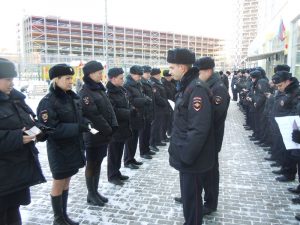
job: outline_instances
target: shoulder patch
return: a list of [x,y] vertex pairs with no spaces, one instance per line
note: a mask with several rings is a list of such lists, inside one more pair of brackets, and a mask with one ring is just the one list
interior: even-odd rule
[[49,115],[48,117],[48,111],[46,110],[44,110],[40,112],[41,116],[42,119],[45,124],[48,120]]
[[193,107],[195,111],[199,111],[202,107],[202,98],[201,97],[197,97],[197,96],[193,98]]
[[88,96],[84,97],[83,96],[83,101],[85,105],[89,105],[90,101],[90,100]]
[[221,96],[215,96],[215,97],[214,101],[216,105],[217,105],[221,104],[223,99],[222,98]]

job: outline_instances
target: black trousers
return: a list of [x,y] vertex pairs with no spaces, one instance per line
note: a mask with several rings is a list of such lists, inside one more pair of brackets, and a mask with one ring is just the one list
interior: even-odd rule
[[211,170],[207,172],[204,181],[204,189],[205,193],[204,198],[204,205],[209,208],[215,210],[216,210],[218,205],[219,187],[219,181],[220,177],[219,173],[219,169],[218,154],[216,154],[216,161],[214,166]]
[[149,146],[150,144],[151,125],[151,123],[153,121],[147,121],[146,120],[145,125],[141,130],[140,128],[139,135],[139,143],[140,155],[143,155],[149,152],[150,150]]
[[120,169],[121,167],[121,163],[125,141],[121,142],[117,142],[113,141],[108,145],[108,156],[107,161],[108,159],[107,166],[107,172],[108,180],[110,180],[121,175]]
[[164,118],[164,114],[156,114],[153,121],[151,125],[151,129],[150,144],[152,146],[156,146],[156,144],[160,143],[162,139],[162,126]]
[[184,225],[201,225],[203,220],[203,212],[202,193],[205,174],[201,173],[186,173],[180,172],[181,192],[182,199],[183,205],[183,212],[185,221]]
[[132,163],[134,160],[134,159],[136,152],[138,141],[139,134],[139,130],[137,129],[132,129],[132,135],[125,143],[124,161],[124,165]]
[[19,208],[19,206],[13,206],[15,207],[10,207],[6,209],[1,209],[0,212],[0,225],[21,225],[22,223]]
[[238,97],[238,92],[237,91],[232,89],[233,99],[233,101],[237,101]]

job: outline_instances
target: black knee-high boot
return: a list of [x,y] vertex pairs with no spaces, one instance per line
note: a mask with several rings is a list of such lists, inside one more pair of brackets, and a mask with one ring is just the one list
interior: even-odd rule
[[54,218],[53,225],[69,225],[65,219],[63,213],[63,208],[62,195],[58,195],[60,196],[51,196],[51,201],[54,214]]
[[62,194],[63,211],[63,213],[64,217],[68,224],[73,225],[79,225],[79,222],[76,222],[70,219],[67,214],[67,210],[68,194],[69,190],[64,190]]
[[98,190],[99,181],[100,177],[100,168],[96,170],[95,173],[95,184],[94,182],[95,186],[95,189],[98,196],[104,203],[107,203],[108,202],[108,198],[107,198],[99,193]]
[[88,203],[94,205],[100,206],[104,206],[104,202],[100,199],[95,188],[95,179],[94,175],[92,176],[86,176],[86,183],[88,191],[87,200]]

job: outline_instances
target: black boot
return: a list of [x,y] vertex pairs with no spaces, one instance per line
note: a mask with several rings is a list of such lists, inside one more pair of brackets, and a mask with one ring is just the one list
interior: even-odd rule
[[88,191],[87,200],[88,203],[94,205],[100,206],[104,206],[104,202],[99,198],[95,189],[95,180],[94,176],[90,177],[86,177],[86,183]]
[[64,190],[62,196],[63,209],[63,213],[64,217],[68,224],[73,225],[79,225],[79,222],[76,222],[70,219],[67,214],[67,208],[68,194],[68,190]]
[[53,225],[69,225],[65,219],[63,214],[63,210],[62,195],[58,196],[51,196],[51,202],[54,214],[54,218]]
[[96,171],[95,176],[95,190],[98,196],[101,200],[102,201],[105,203],[109,202],[108,201],[108,198],[105,197],[98,192],[98,188],[100,176],[100,170],[98,171]]

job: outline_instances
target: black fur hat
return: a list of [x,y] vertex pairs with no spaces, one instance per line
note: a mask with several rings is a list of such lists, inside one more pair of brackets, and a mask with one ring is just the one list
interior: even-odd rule
[[84,77],[85,76],[87,76],[97,71],[103,70],[104,68],[102,64],[100,62],[93,60],[94,61],[90,61],[85,64],[83,68]]
[[135,65],[131,67],[130,70],[130,74],[141,75],[143,75],[143,71],[144,72],[142,67],[137,65]]
[[289,66],[285,64],[281,64],[283,65],[278,65],[275,67],[274,68],[274,73],[278,72],[279,71],[285,71],[290,72],[290,66]]
[[12,78],[17,77],[17,74],[15,66],[12,62],[4,58],[0,58],[0,79],[8,78]]
[[143,68],[143,72],[146,73],[151,73],[151,67],[147,65],[146,65],[141,68]]
[[66,64],[58,64],[54,65],[54,66],[50,68],[49,72],[49,76],[50,80],[51,80],[57,77],[67,75],[74,75],[74,69],[70,66]]
[[161,70],[158,68],[152,68],[150,75],[152,76],[155,75],[161,74]]
[[215,67],[215,63],[214,60],[210,57],[203,57],[199,59],[194,63],[194,66],[198,68],[199,70],[203,70],[212,69]]
[[108,78],[111,79],[111,78],[119,76],[119,75],[124,73],[123,69],[121,68],[115,68],[117,67],[109,69],[108,74]]
[[262,74],[261,75],[261,71],[257,70],[253,70],[255,71],[250,72],[250,77],[253,78],[260,78]]
[[169,63],[178,64],[183,64],[190,65],[194,63],[195,61],[195,53],[189,50],[190,49],[182,48],[174,48],[176,49],[168,50],[167,58],[167,62]]
[[286,71],[279,71],[275,73],[276,74],[272,76],[272,81],[274,84],[278,84],[284,81],[289,80],[292,76],[292,74]]

